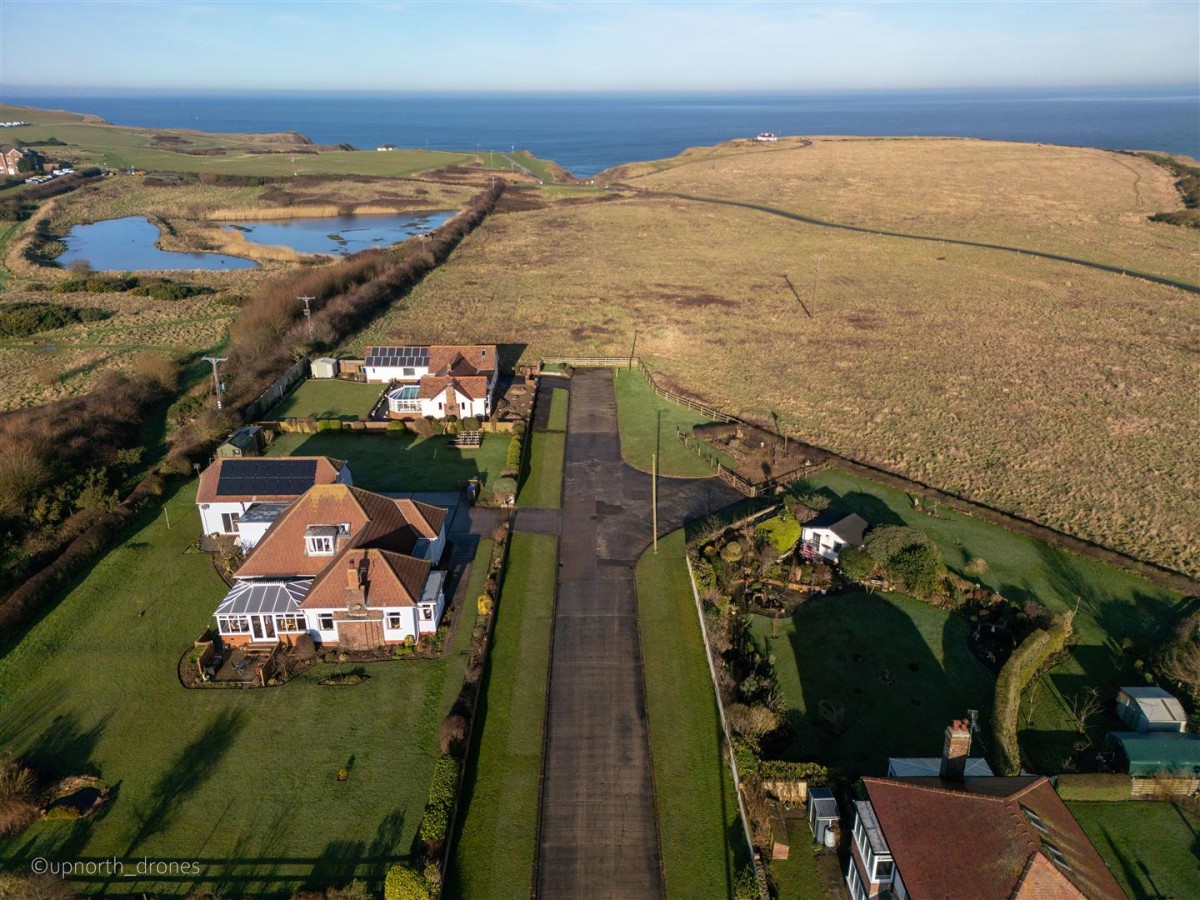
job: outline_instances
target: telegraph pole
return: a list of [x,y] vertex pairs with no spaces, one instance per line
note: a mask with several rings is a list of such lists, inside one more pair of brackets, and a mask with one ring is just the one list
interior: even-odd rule
[[222,390],[221,383],[218,374],[218,365],[227,360],[227,358],[204,356],[202,359],[209,362],[212,366],[217,409],[222,409],[222,404],[221,400]]
[[652,518],[653,540],[653,551],[656,556],[658,551],[657,530],[657,454],[652,454]]

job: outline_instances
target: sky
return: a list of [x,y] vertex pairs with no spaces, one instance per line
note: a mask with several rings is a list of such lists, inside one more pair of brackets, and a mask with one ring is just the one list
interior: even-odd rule
[[0,102],[6,93],[125,90],[266,90],[493,91],[497,92],[831,90],[1194,84],[1200,81],[1200,3],[1195,0],[1061,0],[1054,2],[581,2],[530,0],[479,2],[333,2],[215,0],[0,0]]

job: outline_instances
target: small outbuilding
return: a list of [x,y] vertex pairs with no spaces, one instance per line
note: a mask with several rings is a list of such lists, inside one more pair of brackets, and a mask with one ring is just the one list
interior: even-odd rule
[[1106,740],[1106,748],[1117,752],[1118,768],[1126,770],[1134,779],[1155,776],[1164,772],[1187,776],[1200,775],[1200,736],[1188,733],[1160,731],[1145,732],[1110,732]]
[[223,443],[216,448],[216,457],[221,458],[257,457],[261,455],[264,443],[263,429],[259,426],[252,425],[239,428]]
[[838,563],[840,550],[846,547],[861,547],[869,525],[867,521],[855,513],[839,513],[830,511],[822,514],[803,525],[801,536],[801,552],[806,559],[822,558],[834,564]]
[[1186,730],[1187,716],[1179,700],[1160,687],[1154,686],[1121,687],[1117,695],[1116,710],[1119,718],[1130,728],[1140,732],[1182,732]]
[[340,365],[338,358],[324,357],[316,360],[311,363],[311,370],[312,378],[317,379],[331,379],[336,378],[339,373]]
[[808,822],[817,843],[828,846],[827,834],[836,833],[840,817],[837,802],[832,790],[826,787],[810,789],[808,800]]

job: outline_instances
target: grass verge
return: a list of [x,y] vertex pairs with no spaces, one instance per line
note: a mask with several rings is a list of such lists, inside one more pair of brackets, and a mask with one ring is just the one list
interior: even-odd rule
[[530,448],[529,469],[518,495],[518,506],[530,508],[560,508],[562,490],[566,435],[562,432],[530,432]]
[[639,561],[636,573],[639,624],[646,681],[648,717],[662,850],[668,898],[730,897],[736,873],[747,860],[731,773],[723,759],[720,723],[684,556],[684,534],[681,529],[662,538],[658,556],[648,550]]
[[[0,840],[0,857],[8,868],[27,871],[31,858],[152,858],[198,861],[202,871],[192,879],[119,878],[71,884],[81,892],[186,894],[203,886],[236,896],[287,896],[299,889],[319,890],[361,877],[378,889],[387,863],[409,856],[438,750],[437,727],[460,690],[466,657],[452,652],[441,659],[388,662],[370,665],[371,679],[349,689],[317,684],[337,667],[321,666],[281,687],[257,690],[184,690],[175,672],[181,654],[208,624],[225,590],[208,556],[191,550],[197,536],[194,481],[164,502],[166,515],[156,516],[101,559],[0,661],[0,746],[59,775],[95,773],[114,789],[115,798],[99,818],[40,822],[18,836]],[[341,766],[351,769],[347,782],[336,780]],[[469,626],[457,635],[469,640]]]
[[267,419],[310,418],[356,420],[369,414],[378,399],[382,389],[376,385],[330,379],[315,379],[304,382],[274,407],[263,417]]
[[1161,897],[1195,897],[1200,879],[1200,865],[1195,848],[1200,826],[1200,818],[1171,803],[1146,801],[1125,801],[1121,802],[1072,802],[1067,805],[1122,887],[1133,900],[1154,900]]
[[640,371],[614,369],[614,381],[622,455],[628,464],[643,471],[650,471],[652,454],[658,453],[659,474],[671,476],[702,477],[712,475],[711,467],[676,439],[676,430],[690,433],[695,425],[713,421],[701,414],[671,402],[655,393]]
[[569,391],[564,388],[554,388],[552,392],[551,405],[547,428],[551,431],[566,431],[568,426]]
[[323,455],[348,461],[355,484],[370,490],[383,492],[460,490],[463,481],[479,477],[486,485],[497,477],[504,466],[510,437],[504,434],[485,434],[480,448],[456,448],[449,446],[449,438],[442,436],[424,438],[408,435],[397,437],[365,433],[345,434],[336,433],[302,434],[280,434],[269,447],[268,454],[274,456]]
[[543,730],[557,564],[557,539],[551,536],[518,533],[513,536],[481,700],[476,716],[476,737],[468,761],[464,811],[460,818],[456,847],[448,871],[446,895],[464,899],[529,896],[535,850]]

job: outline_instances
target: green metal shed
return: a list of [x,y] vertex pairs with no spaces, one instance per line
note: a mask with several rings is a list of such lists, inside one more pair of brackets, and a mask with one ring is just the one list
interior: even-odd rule
[[1200,736],[1188,733],[1168,732],[1110,732],[1106,742],[1111,749],[1115,749],[1128,765],[1128,773],[1134,777],[1147,777],[1166,770],[1179,774],[1200,775]]

